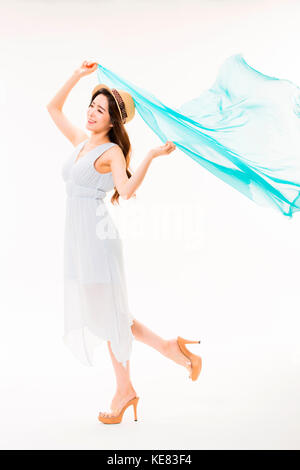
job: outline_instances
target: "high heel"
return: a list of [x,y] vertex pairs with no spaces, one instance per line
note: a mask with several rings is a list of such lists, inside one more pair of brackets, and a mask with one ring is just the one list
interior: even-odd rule
[[192,353],[186,348],[185,344],[187,344],[200,343],[200,339],[199,341],[193,341],[185,339],[179,336],[177,338],[177,342],[180,349],[185,356],[189,358],[191,362],[191,366],[192,370],[190,376],[189,376],[193,381],[197,380],[202,368],[202,361],[201,357]]
[[134,420],[137,421],[137,406],[139,399],[139,397],[133,397],[135,398],[131,399],[126,403],[117,416],[108,417],[100,416],[100,412],[97,419],[105,424],[116,424],[121,422],[122,420],[123,415],[126,409],[131,405],[133,405],[134,409]]

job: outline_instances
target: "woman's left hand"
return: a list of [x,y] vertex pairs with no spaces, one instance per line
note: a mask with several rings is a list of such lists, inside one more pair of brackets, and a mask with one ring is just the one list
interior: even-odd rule
[[151,158],[155,158],[162,155],[166,155],[172,152],[176,149],[176,145],[171,141],[167,141],[163,146],[160,146],[150,150],[149,154],[151,154]]

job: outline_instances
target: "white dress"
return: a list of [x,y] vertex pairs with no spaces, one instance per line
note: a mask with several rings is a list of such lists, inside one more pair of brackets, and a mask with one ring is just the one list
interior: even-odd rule
[[107,191],[111,191],[115,186],[111,172],[104,174],[99,173],[94,166],[95,161],[102,155],[105,150],[116,144],[111,142],[101,144],[81,157],[76,161],[78,154],[87,141],[86,139],[76,147],[63,164],[62,174],[66,187],[66,204],[64,242],[64,333],[63,342],[84,365],[94,366],[94,349],[105,341],[110,340],[113,353],[118,361],[126,367],[126,361],[130,358],[134,336],[131,330],[134,318],[129,309],[123,258],[122,241],[104,202]]

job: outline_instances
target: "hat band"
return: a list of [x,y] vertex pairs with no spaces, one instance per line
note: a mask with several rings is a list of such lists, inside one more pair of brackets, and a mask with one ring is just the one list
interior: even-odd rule
[[110,90],[113,92],[115,98],[118,103],[121,112],[121,116],[123,120],[126,120],[128,116],[126,110],[124,102],[121,96],[116,89],[115,90],[114,88]]

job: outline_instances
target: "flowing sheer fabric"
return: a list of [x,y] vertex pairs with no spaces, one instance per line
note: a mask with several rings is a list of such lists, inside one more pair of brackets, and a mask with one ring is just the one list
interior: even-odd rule
[[178,148],[209,171],[261,206],[272,206],[286,216],[292,217],[293,213],[300,210],[300,88],[291,81],[265,75],[248,65],[240,53],[227,58],[220,68],[213,86],[198,96],[175,109],[168,107],[147,91],[140,88],[99,64],[97,71],[99,83],[105,83],[111,87],[126,90],[132,95],[138,112],[146,123],[158,136],[164,142],[168,140],[173,141]]

